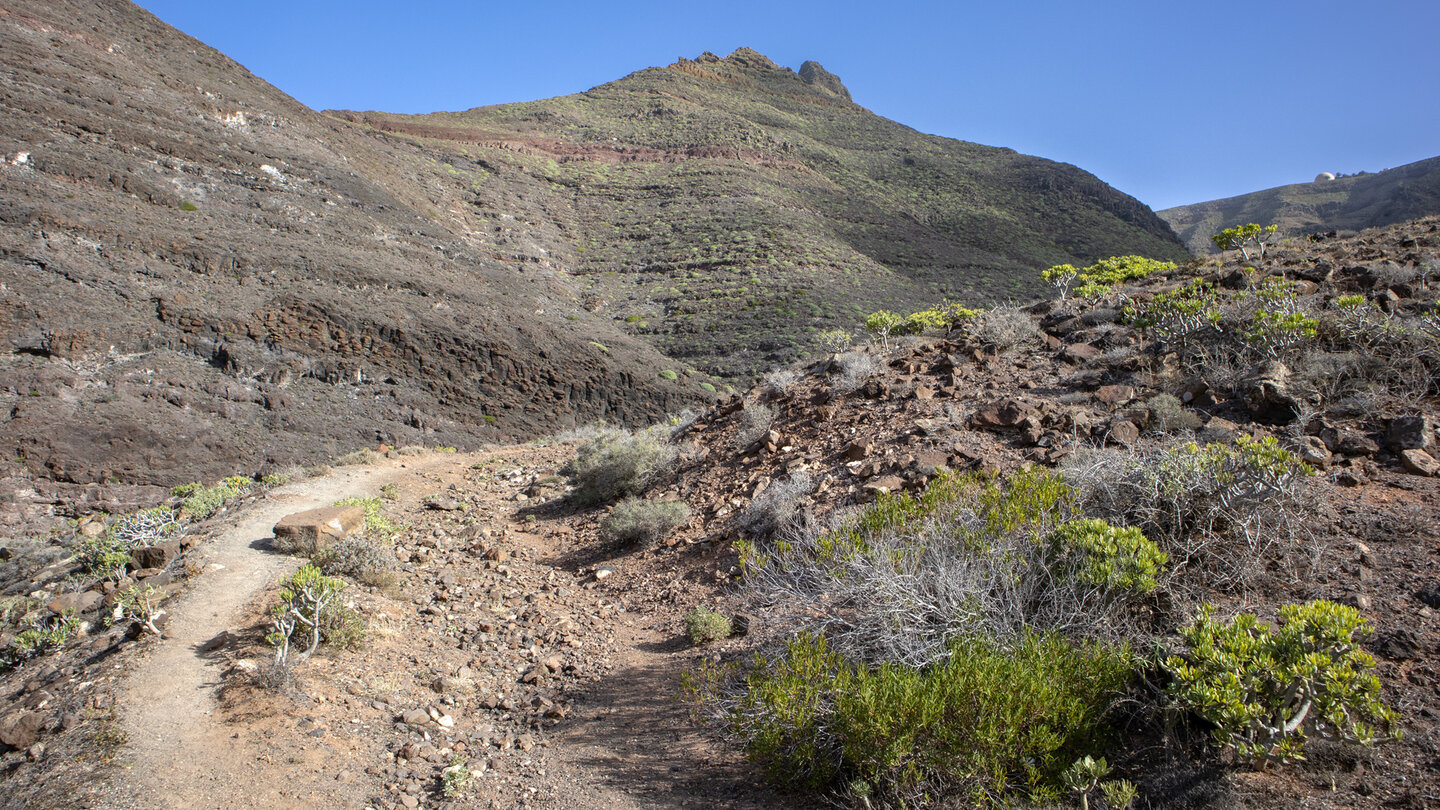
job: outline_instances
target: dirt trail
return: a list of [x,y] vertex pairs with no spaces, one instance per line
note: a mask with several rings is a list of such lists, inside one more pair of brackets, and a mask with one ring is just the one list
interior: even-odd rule
[[309,784],[288,777],[284,780],[266,779],[258,771],[261,765],[240,754],[234,729],[218,723],[216,691],[226,662],[207,655],[209,643],[226,631],[240,630],[243,611],[263,589],[300,564],[298,558],[273,553],[264,546],[274,524],[285,514],[326,505],[345,497],[374,494],[384,484],[457,462],[454,455],[440,455],[383,462],[374,466],[339,468],[327,475],[281,487],[237,515],[237,521],[200,548],[206,571],[173,605],[165,639],[139,660],[121,693],[122,713],[130,747],[126,758],[132,763],[127,783],[138,806],[161,808],[286,808],[298,806],[306,794],[334,797],[336,782]]

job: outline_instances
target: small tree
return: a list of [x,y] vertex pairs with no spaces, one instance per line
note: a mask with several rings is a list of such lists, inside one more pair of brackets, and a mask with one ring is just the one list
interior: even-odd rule
[[880,310],[869,314],[864,323],[864,328],[874,338],[879,338],[885,348],[888,348],[888,337],[905,326],[906,318],[888,310]]
[[323,614],[346,584],[342,579],[324,576],[316,566],[308,564],[289,577],[281,579],[280,603],[271,610],[272,632],[265,639],[276,647],[276,664],[282,666],[287,663],[293,637],[297,631],[308,635],[305,648],[300,655],[301,660],[307,659],[321,642]]
[[1263,259],[1265,249],[1278,229],[1278,225],[1261,226],[1254,222],[1226,229],[1212,236],[1212,240],[1220,250],[1239,249],[1247,262],[1251,258],[1249,250],[1252,246],[1257,252],[1257,258]]
[[1042,279],[1056,287],[1059,291],[1059,297],[1061,301],[1065,300],[1072,286],[1079,277],[1079,270],[1070,264],[1063,264],[1054,266],[1042,272]]

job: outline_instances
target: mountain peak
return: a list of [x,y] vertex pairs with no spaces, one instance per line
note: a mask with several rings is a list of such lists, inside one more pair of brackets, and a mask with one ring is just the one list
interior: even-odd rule
[[745,67],[771,69],[776,69],[780,67],[765,55],[747,47],[742,47],[735,50],[727,56],[725,60],[740,67]]
[[828,71],[819,62],[808,60],[801,65],[799,76],[806,84],[818,87],[840,96],[847,100],[851,100],[851,95],[838,76]]

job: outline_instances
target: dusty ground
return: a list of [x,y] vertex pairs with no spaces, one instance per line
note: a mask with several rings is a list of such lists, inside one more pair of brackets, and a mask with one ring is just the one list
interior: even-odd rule
[[[746,768],[695,729],[677,698],[679,673],[703,654],[682,637],[683,615],[702,594],[681,578],[676,556],[694,554],[683,546],[646,554],[596,547],[583,525],[594,517],[545,500],[559,491],[535,486],[569,457],[571,448],[527,446],[469,455],[438,454],[340,471],[283,488],[248,509],[205,547],[206,574],[172,607],[177,617],[162,640],[150,641],[117,695],[128,743],[117,755],[110,802],[87,805],[167,808],[396,807],[770,807],[782,802]],[[264,656],[261,613],[279,576],[301,562],[268,550],[268,529],[281,515],[351,495],[374,495],[388,482],[399,486],[386,515],[411,524],[399,545],[413,554],[400,587],[385,593],[351,585],[349,597],[369,622],[366,647],[318,656],[298,668],[298,684],[289,695],[253,685],[246,667]],[[461,761],[476,774],[461,797],[443,795],[441,771]],[[399,722],[406,711],[433,708],[455,724]],[[453,498],[454,512],[427,508],[426,498]],[[598,566],[615,572],[597,583]]]

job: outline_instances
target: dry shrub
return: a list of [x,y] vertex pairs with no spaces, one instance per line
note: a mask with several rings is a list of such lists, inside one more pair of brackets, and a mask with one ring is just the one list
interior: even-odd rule
[[641,494],[655,475],[669,466],[676,456],[676,449],[666,440],[666,430],[663,426],[634,433],[621,430],[608,431],[579,446],[576,457],[569,461],[561,471],[575,488],[572,497],[582,504],[605,503],[624,496]]
[[1095,585],[1058,562],[1045,538],[1074,515],[1074,491],[1054,475],[1033,470],[1021,472],[1004,482],[976,475],[942,475],[921,496],[882,496],[871,506],[762,547],[751,543],[742,547],[751,593],[770,624],[792,631],[823,633],[836,650],[850,659],[924,667],[944,658],[957,636],[974,635],[1005,642],[1030,630],[1059,633],[1068,637],[1115,639],[1140,635],[1140,630],[1126,619],[1128,601],[1113,589]]
[[384,589],[392,588],[397,582],[399,570],[393,547],[370,537],[360,536],[342,539],[315,553],[311,560],[324,574],[332,576],[346,576],[364,585]]
[[797,473],[784,480],[773,482],[754,498],[743,512],[736,519],[736,527],[751,536],[770,537],[802,524],[804,517],[801,507],[805,499],[815,490],[815,482],[809,474]]
[[746,403],[742,412],[739,429],[736,434],[737,445],[743,448],[756,442],[770,430],[776,416],[775,410],[769,406],[756,402]]
[[1313,518],[1313,501],[1305,481],[1314,472],[1295,455],[1280,448],[1272,437],[1257,441],[1243,435],[1233,444],[1182,443],[1156,449],[1104,451],[1074,454],[1063,464],[1063,477],[1077,489],[1081,510],[1110,521],[1138,527],[1169,553],[1177,578],[1196,588],[1247,589],[1270,561],[1298,562],[1297,552],[1309,536],[1307,525]]
[[600,525],[602,537],[610,541],[631,544],[652,545],[662,540],[690,516],[689,506],[682,501],[647,501],[636,498],[628,498],[618,503]]
[[834,363],[838,366],[839,374],[835,377],[834,389],[842,393],[846,393],[857,389],[864,384],[880,370],[880,365],[873,356],[861,349],[836,355]]
[[1008,304],[984,310],[971,322],[971,335],[982,344],[993,347],[1003,355],[1038,344],[1042,333],[1032,316],[1016,305]]
[[792,369],[775,369],[765,374],[762,381],[772,393],[778,396],[786,394],[790,389],[800,378],[800,374]]

